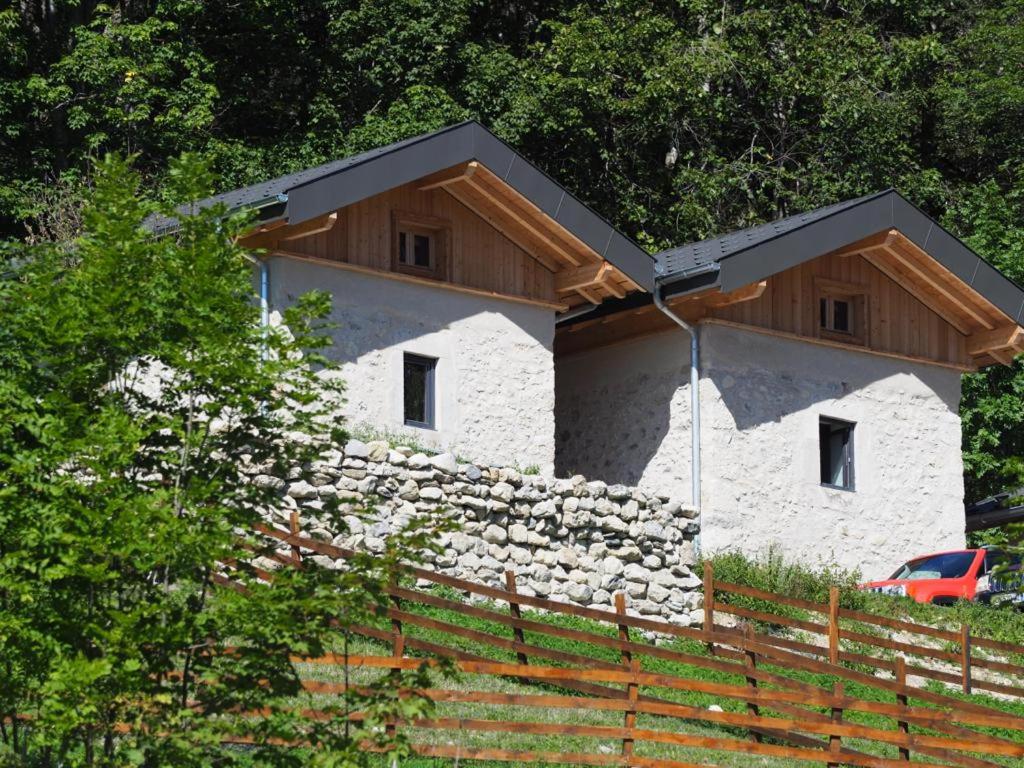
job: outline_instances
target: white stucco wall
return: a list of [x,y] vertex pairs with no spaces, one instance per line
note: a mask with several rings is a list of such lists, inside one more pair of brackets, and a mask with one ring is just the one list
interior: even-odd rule
[[[832,561],[870,576],[885,576],[910,555],[963,545],[963,495],[959,416],[960,376],[956,370],[811,344],[705,323],[700,329],[702,346],[702,549],[707,552],[738,548],[753,555],[774,544],[789,557],[810,564]],[[557,471],[580,471],[671,492],[679,499],[689,499],[688,352],[685,333],[672,331],[558,360],[557,372]],[[828,416],[854,422],[856,491],[827,489],[820,484],[818,417]]]
[[634,485],[651,492],[672,493],[675,500],[690,503],[690,441],[689,340],[680,330],[610,345],[559,359],[556,366],[556,473],[562,477],[577,473],[615,483]]
[[[552,349],[555,313],[545,308],[363,274],[278,256],[270,260],[271,306],[276,310],[312,288],[329,291],[333,296],[334,346],[325,353],[341,362],[347,389],[346,415],[349,425],[409,435],[419,444],[452,451],[471,460],[525,468],[533,465],[549,475],[554,465],[554,379]],[[437,358],[435,431],[403,425],[403,354],[407,352]]]
[[[703,497],[702,541],[705,552],[736,547],[751,553],[773,542],[789,555],[811,563],[819,559],[862,570],[865,576],[885,577],[908,556],[965,545],[958,370],[810,344],[722,326],[702,326]],[[821,415],[854,422],[855,491],[836,490],[820,485],[818,422]]]

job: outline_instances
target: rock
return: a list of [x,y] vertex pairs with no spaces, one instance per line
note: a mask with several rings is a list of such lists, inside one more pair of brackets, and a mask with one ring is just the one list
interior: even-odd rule
[[624,576],[628,581],[642,582],[646,582],[650,579],[651,573],[649,570],[635,563],[631,563],[626,565],[623,571]]
[[487,526],[483,533],[482,537],[484,541],[493,544],[505,544],[508,540],[508,534],[505,529],[497,525],[492,524]]
[[472,482],[478,481],[483,476],[481,471],[476,465],[467,465],[464,471],[464,475]]
[[456,532],[452,534],[450,543],[452,548],[458,553],[462,554],[468,552],[473,548],[475,541],[472,537],[462,532]]
[[565,591],[569,598],[574,601],[580,603],[588,603],[593,595],[593,590],[586,584],[570,583],[568,587]]
[[616,576],[623,573],[624,567],[622,561],[612,555],[604,558],[601,564],[601,569],[604,575]]
[[441,489],[437,487],[424,487],[419,490],[419,498],[428,502],[439,502],[443,500],[444,495]]
[[609,516],[601,519],[600,524],[600,529],[614,533],[626,533],[628,530],[628,524],[617,517],[613,516]]
[[576,553],[572,548],[566,547],[559,548],[557,555],[557,562],[561,565],[571,568],[575,568],[578,564],[578,557]]
[[390,450],[387,456],[387,460],[390,464],[401,467],[407,465],[407,456],[404,454],[396,450]]
[[516,544],[520,544],[527,543],[529,532],[525,525],[519,523],[515,523],[510,526],[508,530],[508,537],[510,541]]
[[430,460],[424,453],[416,453],[408,457],[407,464],[411,469],[422,470],[430,466]]
[[714,704],[707,706],[707,711],[712,712],[720,713],[725,712],[721,706]]
[[661,603],[668,599],[670,592],[667,588],[657,583],[651,583],[648,588],[647,593],[647,598],[652,601],[657,603]]
[[610,499],[617,500],[629,499],[632,495],[632,490],[624,485],[616,484],[615,485],[609,486],[607,490],[607,494]]
[[366,444],[366,457],[369,461],[376,462],[381,462],[386,461],[390,453],[388,444],[384,441],[376,440]]
[[433,456],[429,461],[431,465],[435,468],[449,475],[455,475],[458,470],[458,465],[454,456],[450,453],[444,453]]
[[515,490],[508,482],[500,482],[492,486],[490,490],[491,497],[503,502],[507,503],[512,501]]
[[265,474],[258,474],[253,479],[253,484],[257,487],[263,489],[268,489],[277,491],[285,487],[285,481],[280,478]]
[[344,451],[346,458],[365,459],[368,457],[368,448],[367,444],[361,441],[353,439],[346,443]]
[[629,596],[635,599],[643,598],[646,594],[647,588],[647,584],[642,582],[635,582],[627,581],[625,584],[624,589]]
[[299,480],[290,484],[287,491],[287,495],[295,499],[313,499],[318,498],[319,493],[316,487],[309,483],[303,480]]

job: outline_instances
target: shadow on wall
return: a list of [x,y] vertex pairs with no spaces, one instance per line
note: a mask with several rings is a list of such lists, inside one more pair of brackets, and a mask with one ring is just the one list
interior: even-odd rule
[[[553,334],[553,321],[548,314],[530,306],[478,297],[413,284],[367,276],[301,261],[277,257],[270,260],[272,309],[280,309],[293,303],[299,295],[313,290],[326,291],[332,295],[332,310],[330,320],[338,326],[333,332],[334,344],[323,351],[325,355],[339,363],[355,363],[365,356],[443,331],[449,331],[460,322],[494,313],[498,305],[502,314],[524,334],[522,341],[551,350]],[[499,344],[508,327],[480,322],[473,329],[484,337],[479,340],[481,346],[491,343]],[[452,346],[452,354],[472,351],[459,342]]]
[[645,485],[664,492],[689,481],[689,375],[688,352],[681,347],[682,332],[670,331],[653,337],[614,345],[556,360],[555,371],[556,474],[561,477],[577,474],[632,486]]
[[702,359],[702,396],[718,395],[731,416],[736,430],[743,431],[768,423],[781,421],[786,416],[872,389],[882,381],[891,380],[883,389],[913,397],[939,398],[950,412],[957,413],[960,398],[959,375],[946,368],[809,344],[714,326],[705,326],[702,336],[704,344]]

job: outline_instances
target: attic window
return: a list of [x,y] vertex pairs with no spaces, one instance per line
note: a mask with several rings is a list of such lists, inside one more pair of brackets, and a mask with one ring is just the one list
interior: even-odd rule
[[394,221],[394,244],[392,266],[395,271],[432,279],[444,279],[446,275],[446,246],[448,238],[449,225],[447,221],[419,215],[396,213]]
[[862,286],[818,278],[815,282],[818,304],[818,335],[822,338],[862,345],[866,343],[867,315],[866,291]]

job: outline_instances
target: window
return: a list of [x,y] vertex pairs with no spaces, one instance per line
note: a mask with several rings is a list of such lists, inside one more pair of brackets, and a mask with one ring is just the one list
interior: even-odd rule
[[449,226],[447,221],[426,216],[395,212],[394,217],[394,228],[392,268],[396,271],[432,279],[444,279],[446,271],[446,246],[448,239]]
[[434,269],[436,261],[436,247],[434,235],[430,233],[422,233],[409,229],[399,231],[399,239],[398,260],[400,264],[430,270]]
[[867,309],[866,290],[861,286],[816,277],[815,284],[819,310],[818,336],[823,338],[857,344],[865,344],[867,328]]
[[820,479],[822,485],[849,490],[854,490],[854,457],[853,444],[854,424],[839,420],[821,417],[819,421]]
[[965,551],[929,556],[910,561],[902,566],[891,576],[889,580],[955,579],[965,576],[976,558],[975,551]]
[[435,414],[435,386],[434,388],[436,360],[418,355],[406,353],[403,360],[404,398],[404,424],[430,429],[434,428]]
[[840,333],[852,333],[853,323],[853,309],[851,301],[847,298],[824,297],[820,298],[820,328]]

